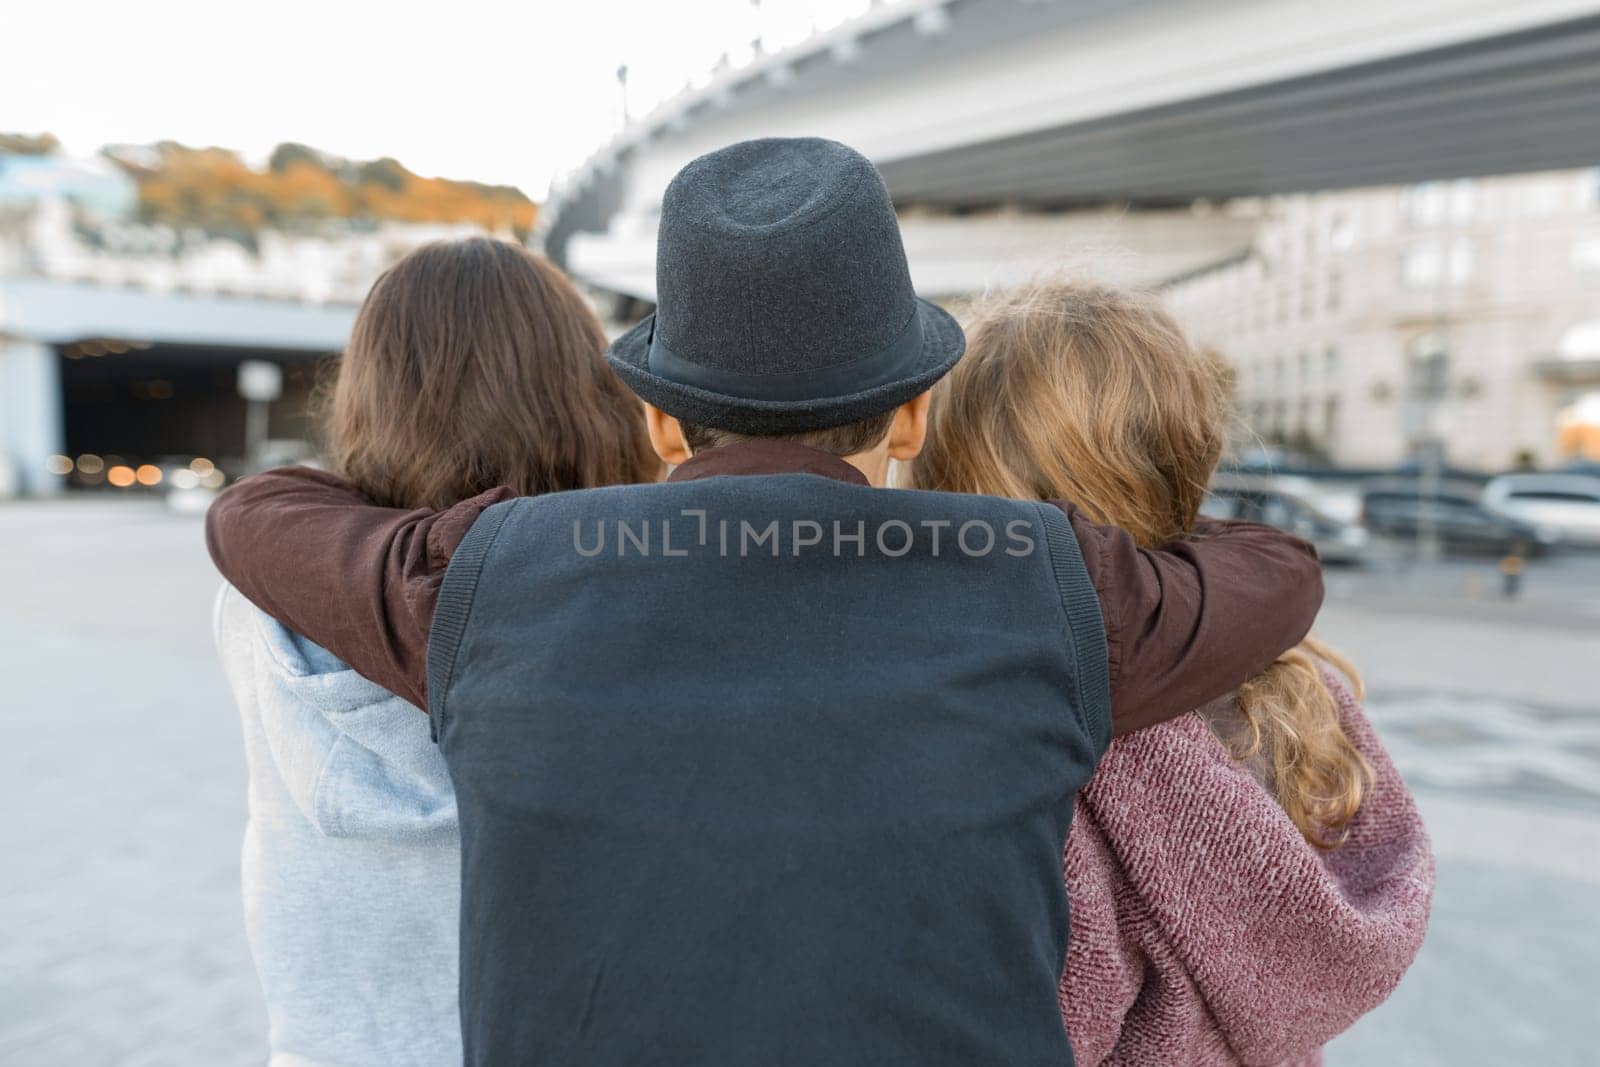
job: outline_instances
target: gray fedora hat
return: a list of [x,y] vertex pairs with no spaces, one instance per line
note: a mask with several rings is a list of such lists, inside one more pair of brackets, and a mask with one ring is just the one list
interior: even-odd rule
[[953,317],[914,294],[897,221],[886,187],[870,161],[849,147],[829,140],[805,138],[748,140],[699,157],[676,174],[663,198],[657,247],[657,311],[610,345],[606,359],[627,385],[648,403],[691,423],[751,435],[791,434],[850,423],[892,409],[931,387],[962,355],[966,341]]

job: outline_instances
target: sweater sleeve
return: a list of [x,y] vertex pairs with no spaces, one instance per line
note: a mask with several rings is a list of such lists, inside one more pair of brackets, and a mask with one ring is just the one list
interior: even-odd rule
[[1061,1012],[1077,1067],[1097,1067],[1111,1055],[1150,972],[1150,962],[1137,937],[1127,934],[1150,925],[1144,902],[1130,888],[1092,811],[1079,804],[1073,818],[1064,861],[1064,873],[1071,903],[1071,928],[1068,951],[1058,991]]

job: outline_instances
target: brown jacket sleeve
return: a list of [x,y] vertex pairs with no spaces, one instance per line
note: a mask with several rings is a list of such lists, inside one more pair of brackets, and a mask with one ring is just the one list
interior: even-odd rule
[[440,586],[451,556],[483,510],[514,495],[508,488],[495,489],[439,512],[378,507],[338,477],[303,466],[265,472],[240,481],[219,496],[206,515],[206,545],[220,573],[251,602],[290,628],[320,644],[364,676],[425,709],[428,637]]
[[[494,489],[441,512],[378,507],[334,475],[296,466],[245,478],[217,498],[206,519],[207,545],[222,575],[259,608],[333,652],[363,675],[425,709],[427,640],[441,583],[452,554],[483,510],[514,495],[509,489]],[[1114,733],[1119,734],[1175,717],[1235,689],[1305,637],[1322,602],[1321,570],[1311,546],[1277,529],[1248,523],[1206,523],[1197,538],[1152,550],[1139,548],[1127,532],[1089,522],[1074,506],[1063,502],[1100,600],[1107,633]]]
[[1069,516],[1090,577],[1098,592],[1107,633],[1114,735],[1119,735],[1181,715],[1237,688],[1306,636],[1322,604],[1323,590],[1321,567],[1312,546],[1278,529],[1254,523],[1203,521],[1194,538],[1153,549],[1142,549],[1125,530],[1092,523],[1071,503],[1056,502]]

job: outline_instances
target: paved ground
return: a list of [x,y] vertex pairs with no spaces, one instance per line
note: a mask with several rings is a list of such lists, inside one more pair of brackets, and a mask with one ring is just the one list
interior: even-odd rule
[[[216,584],[200,547],[199,522],[146,504],[88,499],[45,505],[0,505],[0,658],[8,684],[0,705],[0,802],[13,817],[0,822],[0,1064],[89,1067],[100,1064],[225,1065],[261,1062],[264,1020],[240,926],[237,864],[244,788],[236,722],[209,644],[209,603]],[[1395,997],[1331,1047],[1331,1064],[1592,1064],[1600,954],[1600,557],[1542,562],[1530,571],[1526,598],[1510,606],[1493,601],[1493,565],[1451,563],[1413,574],[1388,567],[1334,574],[1319,631],[1360,663],[1371,683],[1373,715],[1419,795],[1441,858],[1435,919],[1423,954]]]
[[1540,1064],[1576,1067],[1595,1064],[1594,1006],[1600,998],[1600,820],[1600,556],[1566,556],[1532,564],[1520,599],[1500,600],[1494,563],[1455,561],[1412,574],[1380,566],[1360,572],[1333,572],[1318,632],[1359,664],[1370,683],[1369,709],[1424,811],[1440,861],[1433,920],[1423,952],[1394,997],[1329,1048],[1330,1065]]
[[217,583],[201,547],[198,521],[147,507],[75,500],[48,507],[0,505],[0,653],[8,684],[0,705],[0,808],[13,815],[0,822],[0,917],[0,1063],[43,1067],[135,1064],[221,1067],[264,1060],[264,1017],[242,930],[237,886],[244,774],[238,727],[209,640],[209,604]]

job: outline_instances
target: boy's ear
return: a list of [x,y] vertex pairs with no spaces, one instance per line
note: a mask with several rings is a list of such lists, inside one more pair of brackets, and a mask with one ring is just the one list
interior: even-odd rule
[[887,441],[889,458],[905,462],[914,459],[922,450],[926,439],[931,398],[931,390],[923,393],[902,405],[896,410]]
[[688,460],[692,454],[678,419],[645,402],[644,407],[648,433],[655,452],[664,463],[677,467]]

